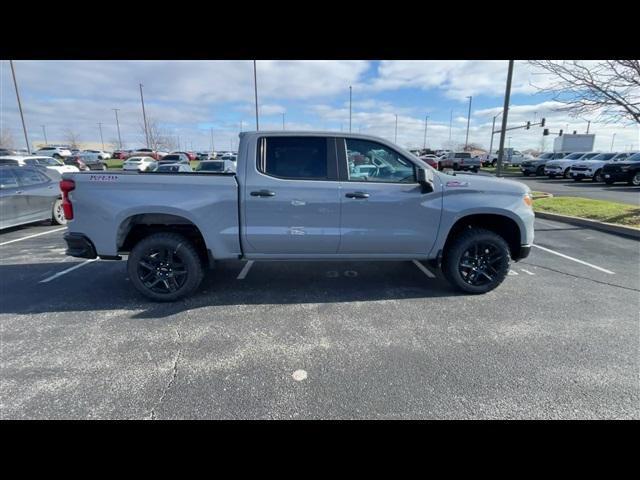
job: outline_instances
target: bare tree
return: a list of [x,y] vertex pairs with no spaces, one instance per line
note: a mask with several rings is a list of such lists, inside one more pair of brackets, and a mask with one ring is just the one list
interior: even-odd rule
[[13,149],[15,144],[15,141],[13,135],[10,130],[6,128],[2,128],[0,132],[0,147],[6,148],[9,149]]
[[610,60],[599,62],[595,65],[586,65],[580,61],[555,61],[543,60],[528,62],[533,66],[538,68],[547,74],[551,74],[553,80],[548,86],[536,87],[539,91],[552,94],[554,100],[564,105],[556,110],[569,112],[573,116],[577,117],[590,114],[597,114],[597,120],[607,123],[626,121],[640,123],[640,60]]
[[80,140],[77,131],[71,128],[67,128],[65,131],[64,136],[66,142],[73,148],[79,148],[79,144]]
[[[157,120],[151,117],[147,117],[147,125],[149,141],[149,148],[154,150],[167,151],[175,150],[176,146],[176,141],[174,137],[168,134],[166,130],[161,126]],[[140,122],[140,129],[143,141],[146,142],[146,136],[144,123]]]
[[470,152],[478,150],[484,150],[483,146],[479,144],[470,142],[466,145],[463,143],[458,144],[456,148],[459,151],[463,151]]

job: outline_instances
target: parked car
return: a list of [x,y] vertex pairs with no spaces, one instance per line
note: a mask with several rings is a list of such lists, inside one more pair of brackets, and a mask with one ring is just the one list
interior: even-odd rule
[[525,160],[521,162],[520,169],[523,175],[523,176],[527,176],[532,175],[540,176],[544,175],[544,168],[547,162],[552,160],[565,158],[564,157],[568,154],[564,153],[544,152],[536,158],[529,160]]
[[197,160],[204,161],[208,160],[213,159],[216,157],[208,152],[198,152],[197,155]]
[[173,153],[165,156],[158,162],[162,164],[177,163],[181,163],[190,164],[190,161],[187,155],[183,153]]
[[68,172],[77,172],[81,171],[76,167],[71,165],[66,165],[63,161],[50,157],[34,156],[29,157],[17,157],[21,159],[25,166],[26,165],[44,168],[50,171],[54,171],[60,174]]
[[152,149],[146,148],[139,148],[141,149],[131,150],[128,156],[146,156],[154,158],[155,160],[159,160],[168,154],[165,152],[157,151]]
[[105,162],[99,159],[94,155],[89,155],[79,154],[81,155],[76,155],[66,158],[63,160],[66,165],[72,165],[78,167],[80,171],[95,170],[107,170],[107,166]]
[[435,169],[439,169],[439,157],[438,157],[434,155],[424,155],[419,157],[422,160]]
[[[516,167],[521,165],[525,161],[534,159],[531,155],[525,154],[512,148],[505,148],[504,151],[503,161],[503,165],[511,165]],[[482,166],[487,167],[496,167],[498,158],[499,151],[484,155],[481,158],[482,162]]]
[[594,182],[603,182],[604,180],[602,169],[606,164],[616,162],[622,162],[637,152],[612,152],[610,153],[601,153],[586,161],[581,161],[571,166],[570,174],[574,181],[578,182],[584,179],[590,179]]
[[640,153],[635,153],[623,161],[611,163],[604,165],[602,169],[602,174],[607,185],[610,185],[616,182],[626,182],[630,185],[635,186],[640,186]]
[[[510,260],[527,258],[534,240],[534,216],[530,189],[522,183],[482,176],[453,176],[434,170],[407,151],[382,138],[341,132],[242,132],[240,140],[237,174],[183,175],[143,176],[114,173],[110,182],[92,183],[89,175],[65,174],[61,186],[69,225],[65,238],[68,256],[117,260],[128,254],[127,273],[135,289],[155,301],[174,301],[196,291],[210,262],[229,259],[266,260],[410,260],[429,261],[432,268],[442,268],[445,277],[458,289],[475,295],[493,290],[507,277]],[[123,195],[123,191],[135,191],[137,195]],[[364,164],[376,167],[359,171]]]
[[117,159],[126,159],[129,155],[130,151],[128,150],[115,150],[113,153],[112,158]]
[[4,148],[0,148],[0,156],[7,156],[16,155],[16,150]]
[[175,173],[190,172],[194,172],[189,164],[179,163],[164,163],[158,165],[154,171],[155,172]]
[[472,171],[476,172],[480,170],[481,162],[479,157],[472,157],[471,153],[467,152],[449,152],[446,157],[442,158],[440,161],[440,169],[451,168],[454,170]]
[[42,156],[46,156],[60,159],[63,158],[70,157],[72,154],[70,150],[65,148],[53,146],[46,146],[34,151],[34,155]]
[[599,154],[599,152],[575,152],[568,155],[561,159],[553,160],[547,162],[544,167],[544,174],[552,179],[558,176],[560,176],[566,179],[570,179],[570,167],[579,161],[589,160]]
[[0,218],[0,229],[46,220],[59,224],[66,224],[66,219],[63,212],[61,194],[58,183],[45,173],[42,169],[28,166],[24,167],[7,165],[0,165]]
[[173,151],[175,152],[171,152],[171,154],[180,154],[185,155],[188,159],[190,161],[194,161],[198,159],[198,157],[193,152],[181,151]]
[[227,160],[208,160],[206,161],[201,161],[196,167],[194,171],[199,172],[223,172],[227,173],[236,171],[236,166],[234,162]]
[[111,158],[111,155],[107,152],[106,152],[99,150],[91,150],[87,149],[80,152],[80,154],[85,155],[94,155],[100,160],[106,160]]
[[155,170],[158,164],[156,160],[151,157],[141,156],[137,157],[130,157],[124,161],[122,168],[123,170],[128,171],[134,170],[137,171],[151,171]]

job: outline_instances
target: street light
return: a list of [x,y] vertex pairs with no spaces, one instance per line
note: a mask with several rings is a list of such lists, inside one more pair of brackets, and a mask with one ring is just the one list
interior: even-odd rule
[[46,133],[46,127],[45,125],[41,125],[42,129],[43,129],[43,133],[45,142],[45,145],[49,145],[48,144]]
[[149,141],[148,126],[146,117],[146,113],[144,103],[143,92],[142,90],[143,84],[139,84],[140,89],[141,101],[142,105],[143,117],[145,131],[146,143],[147,148],[149,148]]
[[285,130],[285,114],[283,111],[282,116],[282,129]]
[[615,139],[616,133],[613,133],[612,137],[611,148],[610,146],[610,151],[613,152],[614,143]]
[[467,98],[469,98],[469,108],[468,113],[467,126],[465,142],[465,150],[467,150],[468,144],[469,129],[470,123],[470,116],[471,110],[472,96],[468,96]]
[[502,164],[504,153],[504,144],[506,128],[507,128],[508,113],[510,101],[511,88],[513,72],[514,60],[509,60],[507,78],[503,110],[503,114],[501,130],[500,145],[498,154],[496,174],[497,178],[501,176]]
[[502,115],[503,112],[502,111],[493,117],[492,130],[491,138],[490,143],[489,154],[490,156],[492,152],[493,138],[495,130],[495,123],[498,116]]
[[351,132],[352,128],[352,86],[350,86],[349,89],[349,96],[350,94],[349,103],[349,132]]
[[424,136],[423,149],[426,149],[427,134],[428,122],[429,117],[428,114],[425,118],[425,129]]
[[102,127],[102,123],[99,122],[98,124],[99,128],[101,141],[102,145],[102,151],[104,152],[105,149],[104,144],[102,130],[101,125]]
[[258,101],[257,80],[257,71],[256,60],[253,61],[254,75],[254,84],[255,100],[256,122],[256,131],[259,131],[259,122],[258,105]]
[[23,112],[18,88],[16,78],[14,66],[12,60],[10,60],[10,66],[12,71],[12,75],[18,103],[23,129],[27,150],[30,156],[31,152],[31,149],[28,138]]
[[117,127],[119,144],[119,148],[122,149],[122,143],[119,125],[118,112],[120,110],[115,108],[111,110],[114,110],[115,114]]
[[398,144],[397,143],[397,135],[398,117],[396,113],[395,115],[395,138],[394,143]]
[[[451,108],[450,117],[450,121],[449,138],[449,144],[451,143],[452,131],[452,125],[453,111]],[[449,147],[450,148],[451,148],[450,144]]]

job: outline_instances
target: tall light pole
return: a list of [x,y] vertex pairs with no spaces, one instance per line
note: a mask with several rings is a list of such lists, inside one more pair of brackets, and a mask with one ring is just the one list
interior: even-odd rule
[[426,149],[427,135],[428,121],[429,117],[428,114],[425,118],[425,129],[424,134],[423,149]]
[[256,60],[253,61],[254,73],[254,84],[255,100],[256,122],[256,130],[259,131],[259,123],[258,104],[258,100],[257,79],[257,73]]
[[506,129],[507,128],[508,112],[510,101],[511,87],[513,72],[514,61],[509,59],[507,79],[505,92],[505,96],[503,110],[503,114],[501,130],[500,145],[498,154],[496,174],[497,178],[501,176],[502,164],[504,153],[504,145]]
[[211,150],[209,151],[214,152],[215,150],[214,145],[213,132],[213,128],[210,128],[211,144]]
[[48,144],[46,133],[46,127],[45,125],[41,125],[43,132],[44,139],[45,141],[45,145],[49,145]]
[[102,145],[102,151],[104,151],[105,150],[103,138],[102,129],[102,124],[100,121],[98,124],[99,128],[101,141]]
[[502,115],[503,112],[502,111],[493,117],[492,130],[491,138],[490,142],[489,155],[490,156],[492,152],[493,138],[495,130],[495,123],[498,116]]
[[465,142],[465,150],[467,150],[468,144],[469,129],[470,123],[470,116],[471,110],[472,96],[468,96],[467,98],[469,98],[469,106],[468,113],[467,126]]
[[353,131],[352,130],[352,86],[350,86],[349,89],[349,132]]
[[395,138],[394,143],[398,144],[397,143],[397,133],[398,121],[398,117],[396,113],[395,116]]
[[31,154],[31,150],[28,138],[23,112],[18,88],[16,78],[14,66],[12,60],[10,60],[10,66],[12,71],[12,75],[18,103],[23,129],[26,144],[28,153]]
[[[451,143],[452,133],[452,123],[453,111],[451,108],[450,117],[450,121],[449,138],[449,143]],[[448,146],[451,147],[451,145]]]
[[149,140],[148,127],[144,102],[143,93],[142,89],[143,85],[141,82],[139,85],[140,89],[141,101],[142,105],[143,117],[145,131],[146,143],[147,148],[149,148]]
[[240,133],[244,132],[243,131],[243,120],[241,120],[240,123]]
[[612,137],[611,148],[610,146],[610,151],[613,152],[614,143],[615,139],[616,133],[613,133]]
[[282,129],[285,130],[285,114],[283,111],[282,116]]
[[588,121],[588,125],[587,127],[586,134],[588,134],[590,129],[590,123],[592,122]]
[[119,125],[118,113],[119,109],[115,109],[115,108],[111,110],[114,110],[116,119],[117,128],[119,144],[119,148],[122,149],[122,143],[120,130]]

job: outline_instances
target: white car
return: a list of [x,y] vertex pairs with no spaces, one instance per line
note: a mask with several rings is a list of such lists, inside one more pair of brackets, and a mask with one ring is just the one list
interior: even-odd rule
[[179,163],[171,163],[167,164],[158,165],[157,168],[153,171],[158,172],[172,173],[189,172],[194,172],[189,164]]
[[604,178],[602,174],[602,167],[607,164],[626,160],[630,156],[638,152],[621,152],[601,153],[586,161],[580,161],[571,166],[570,174],[574,181],[578,182],[584,179],[590,179],[594,182],[603,182]]
[[589,160],[598,155],[601,152],[574,152],[561,159],[552,160],[546,163],[544,167],[544,174],[550,178],[561,177],[567,179],[571,178],[570,171],[571,166],[580,161],[584,161]]
[[125,171],[129,171],[133,170],[140,171],[151,171],[155,170],[157,166],[157,162],[151,157],[143,156],[134,156],[128,158],[123,164],[122,169]]
[[14,155],[12,156],[6,156],[0,157],[0,164],[19,166],[34,166],[57,172],[59,174],[75,172],[81,171],[77,167],[70,165],[66,165],[61,161],[52,157],[38,156],[24,156]]
[[39,149],[33,153],[38,156],[45,156],[49,157],[58,158],[68,157],[72,155],[71,151],[65,148],[52,146],[46,146]]
[[95,156],[100,160],[106,160],[111,158],[110,154],[106,152],[98,150],[84,150],[80,153],[83,155]]

